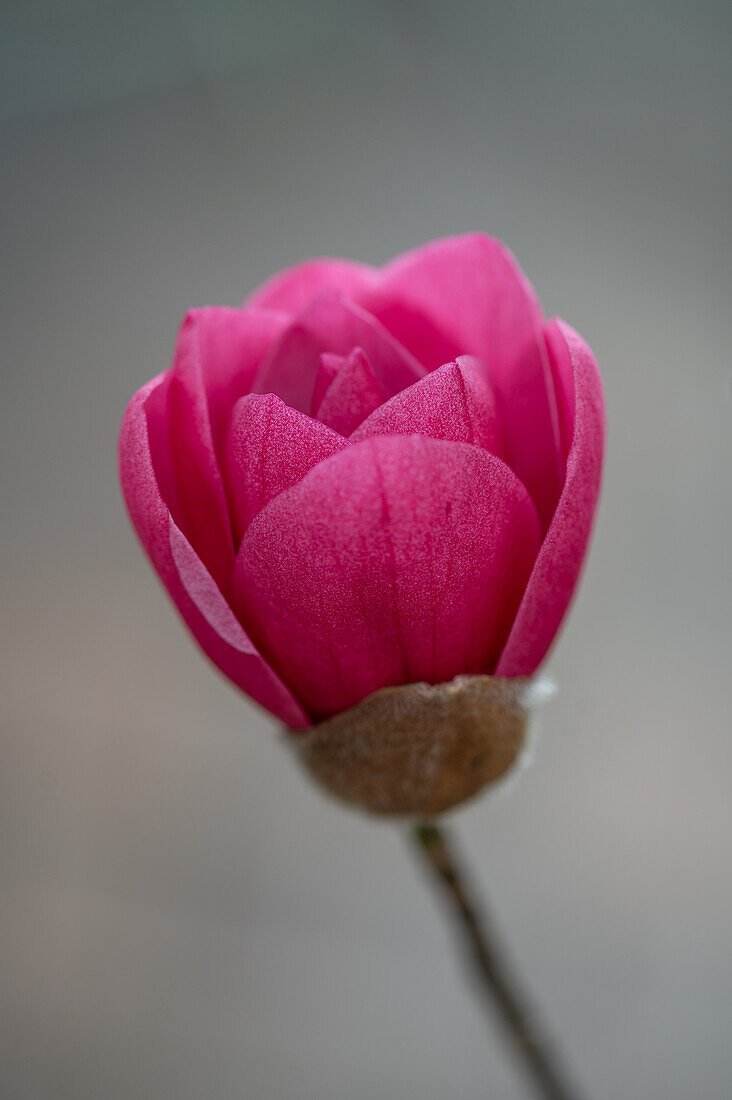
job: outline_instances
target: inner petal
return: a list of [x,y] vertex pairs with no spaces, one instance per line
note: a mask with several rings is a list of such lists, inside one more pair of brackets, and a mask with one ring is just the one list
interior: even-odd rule
[[276,395],[248,395],[240,399],[234,408],[226,450],[224,467],[234,530],[237,546],[253,518],[271,499],[303,477],[313,466],[349,445],[348,441],[324,425],[287,406]]
[[335,373],[314,412],[317,419],[343,436],[348,436],[372,413],[384,402],[386,395],[377,380],[370,362],[362,348],[354,348],[347,358],[324,356],[326,372],[334,368]]
[[491,381],[483,362],[471,356],[460,356],[455,362],[447,363],[378,407],[352,434],[353,442],[375,435],[391,435],[418,434],[440,439],[469,443],[482,447],[501,458],[505,457],[504,431]]
[[316,296],[290,324],[265,358],[253,386],[254,393],[276,393],[287,405],[306,413],[311,410],[314,391],[323,352],[347,357],[355,346],[362,348],[371,363],[375,377],[388,397],[418,380],[425,372],[419,362],[388,333],[380,323],[359,307],[329,291]]
[[330,353],[322,353],[320,357],[320,365],[315,381],[310,414],[313,418],[317,418],[317,412],[326,393],[344,362],[344,357]]

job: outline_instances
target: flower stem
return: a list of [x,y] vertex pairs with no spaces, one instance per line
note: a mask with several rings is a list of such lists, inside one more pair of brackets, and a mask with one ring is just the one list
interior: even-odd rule
[[517,989],[516,982],[501,947],[497,944],[495,932],[485,914],[476,907],[459,862],[455,859],[453,843],[445,829],[432,822],[423,822],[413,827],[418,849],[423,855],[434,880],[442,889],[456,919],[468,953],[470,971],[484,1000],[498,1013],[525,1067],[536,1087],[536,1095],[546,1100],[579,1100],[579,1095],[568,1082],[533,1010],[528,1006],[523,992]]

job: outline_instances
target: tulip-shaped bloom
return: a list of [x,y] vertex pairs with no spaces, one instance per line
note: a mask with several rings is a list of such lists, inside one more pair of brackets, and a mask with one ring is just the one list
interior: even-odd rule
[[127,506],[143,546],[202,649],[235,684],[293,730],[324,721],[387,686],[449,682],[458,676],[527,677],[540,665],[566,612],[587,546],[600,485],[604,424],[601,382],[591,351],[562,320],[545,321],[538,300],[513,258],[500,243],[480,234],[431,243],[378,269],[342,260],[312,260],[274,277],[237,309],[207,307],[187,314],[170,368],[138,391],[126,411],[120,438],[121,481]]

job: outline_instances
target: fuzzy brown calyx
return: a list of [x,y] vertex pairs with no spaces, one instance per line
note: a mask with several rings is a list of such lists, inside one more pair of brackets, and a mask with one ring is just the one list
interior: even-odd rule
[[529,682],[526,678],[503,679],[488,675],[461,676],[450,682],[434,685],[419,683],[380,689],[350,708],[317,725],[288,737],[303,763],[317,783],[339,799],[381,815],[430,816],[455,807],[504,775],[516,760],[523,745],[529,711],[526,699]]

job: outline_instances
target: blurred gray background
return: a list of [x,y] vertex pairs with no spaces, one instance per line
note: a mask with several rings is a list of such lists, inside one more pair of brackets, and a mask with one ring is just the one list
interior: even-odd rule
[[132,391],[169,363],[177,323],[189,305],[235,303],[275,269],[312,254],[343,254],[375,262],[437,235],[481,228],[509,242],[551,312],[560,312],[591,341],[605,375],[610,441],[601,514],[579,601],[549,665],[561,691],[542,713],[536,762],[512,786],[455,816],[478,879],[591,1099],[725,1100],[732,1076],[730,581],[732,438],[730,11],[722,2],[486,3],[346,0],[270,4],[7,0],[0,11],[2,448],[0,846],[0,1094],[10,1100],[352,1100],[528,1097],[524,1079],[480,1014],[458,968],[447,930],[400,832],[330,805],[298,774],[271,721],[224,683],[193,646],[134,540],[116,487],[117,425]]

